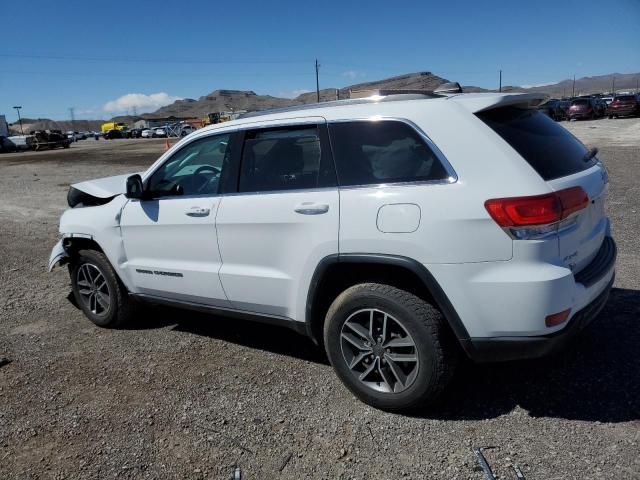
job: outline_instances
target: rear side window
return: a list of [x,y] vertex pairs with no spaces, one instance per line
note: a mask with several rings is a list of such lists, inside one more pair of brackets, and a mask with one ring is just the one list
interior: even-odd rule
[[442,180],[447,179],[449,175],[436,156],[417,132],[410,126],[401,121],[359,121],[334,123],[330,125],[330,134],[337,172],[339,185],[347,186],[419,181]]
[[585,163],[584,158],[588,151],[585,146],[572,135],[548,117],[533,109],[525,109],[514,107],[503,107],[478,113],[477,116],[492,129],[527,161],[536,172],[546,181],[570,175],[588,169],[596,163],[596,158]]
[[239,192],[259,192],[308,189],[335,185],[335,173],[327,155],[323,155],[320,138],[320,132],[318,126],[305,126],[247,131],[245,135],[239,183]]

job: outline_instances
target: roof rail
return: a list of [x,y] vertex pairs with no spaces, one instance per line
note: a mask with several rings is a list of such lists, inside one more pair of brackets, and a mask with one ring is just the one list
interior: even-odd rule
[[423,93],[399,94],[386,95],[386,96],[375,95],[363,98],[348,99],[299,105],[255,111],[243,114],[238,118],[247,118],[267,115],[272,114],[301,111],[327,107],[332,107],[376,103],[412,100],[416,100],[434,98],[438,98],[444,95],[429,91],[423,91]]

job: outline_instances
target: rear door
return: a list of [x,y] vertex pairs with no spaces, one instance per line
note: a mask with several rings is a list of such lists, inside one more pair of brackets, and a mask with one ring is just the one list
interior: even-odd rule
[[220,279],[232,306],[241,310],[303,320],[307,288],[316,265],[324,257],[338,252],[339,199],[324,117],[311,117],[261,124],[260,128],[247,129],[242,136],[242,151],[236,193],[223,195],[217,215],[216,226],[222,261]]

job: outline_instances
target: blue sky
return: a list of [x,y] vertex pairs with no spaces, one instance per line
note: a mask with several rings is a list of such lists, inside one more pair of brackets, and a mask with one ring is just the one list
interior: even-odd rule
[[107,118],[136,108],[138,114],[179,97],[197,98],[219,88],[250,89],[264,95],[289,96],[315,89],[314,58],[320,59],[320,88],[342,86],[409,72],[425,70],[464,84],[497,88],[498,70],[503,69],[503,85],[550,83],[575,76],[640,72],[640,0],[477,1],[469,0],[402,2],[353,2],[326,0],[322,2],[208,1],[167,2],[140,0],[120,4],[79,1],[58,2],[35,0],[25,2],[4,2],[0,10],[0,113],[15,122],[14,105],[23,105],[22,116],[69,119],[69,107],[74,107],[76,118]]

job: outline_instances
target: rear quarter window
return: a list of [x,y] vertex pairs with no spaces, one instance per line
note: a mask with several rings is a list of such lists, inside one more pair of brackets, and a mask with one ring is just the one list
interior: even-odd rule
[[448,173],[432,150],[414,128],[404,122],[391,120],[369,121],[359,121],[339,122],[330,125],[330,137],[340,186],[370,185],[421,181],[444,180],[450,178]]
[[543,179],[547,181],[577,173],[591,167],[598,161],[594,158],[585,163],[584,158],[588,151],[584,145],[566,130],[548,117],[533,109],[526,109],[514,107],[502,107],[481,112],[476,115],[515,150]]

